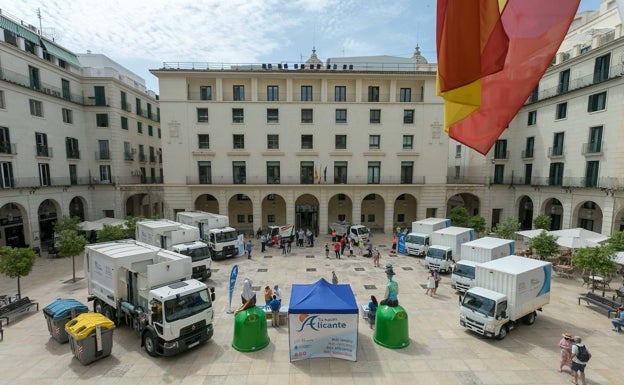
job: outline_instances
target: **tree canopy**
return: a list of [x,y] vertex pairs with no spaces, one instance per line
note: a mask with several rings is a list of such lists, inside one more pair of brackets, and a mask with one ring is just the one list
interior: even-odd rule
[[1,273],[11,278],[17,278],[18,292],[18,296],[21,298],[20,278],[29,275],[33,267],[37,257],[34,251],[28,248],[18,248],[7,246],[3,246],[0,250],[0,273]]
[[75,264],[75,256],[83,252],[84,248],[87,243],[87,239],[76,231],[75,230],[67,229],[68,230],[63,230],[59,233],[54,246],[60,256],[65,257],[72,257],[73,279],[74,283],[76,281]]
[[551,227],[551,217],[547,215],[539,215],[534,218],[533,223],[535,229],[542,229],[548,231],[549,231]]
[[493,230],[496,236],[500,238],[507,239],[515,239],[515,233],[520,229],[521,225],[516,217],[507,217],[504,222],[499,222]]
[[124,239],[128,238],[127,233],[121,226],[104,225],[102,230],[97,231],[97,242],[105,242],[117,240]]
[[558,246],[556,242],[556,237],[549,234],[545,229],[539,235],[531,239],[528,244],[529,247],[535,250],[538,255],[544,259],[553,256],[558,250]]
[[478,214],[471,217],[468,222],[468,227],[473,228],[476,234],[481,234],[485,231],[486,227],[486,222],[485,218]]
[[451,211],[449,218],[452,226],[467,226],[469,217],[468,211],[464,207],[460,206],[455,206]]

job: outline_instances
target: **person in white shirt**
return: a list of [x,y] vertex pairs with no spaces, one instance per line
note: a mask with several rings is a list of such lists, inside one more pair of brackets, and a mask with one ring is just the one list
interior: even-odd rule
[[[584,371],[588,361],[591,356],[590,352],[585,345],[581,343],[582,341],[581,337],[577,336],[573,337],[574,343],[572,346],[571,355],[572,362],[573,384],[579,385],[578,384],[579,371],[582,385],[586,385],[586,380]],[[588,354],[588,358],[583,362],[579,357],[579,353],[581,349],[585,349]]]

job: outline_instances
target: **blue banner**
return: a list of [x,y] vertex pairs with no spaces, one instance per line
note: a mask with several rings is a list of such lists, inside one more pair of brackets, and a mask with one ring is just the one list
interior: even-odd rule
[[405,245],[406,235],[404,232],[400,232],[398,235],[398,245],[397,252],[401,254],[405,254],[406,248],[405,250]]
[[235,285],[238,273],[238,265],[234,265],[232,268],[230,276],[229,295],[229,309],[228,313],[232,313],[232,311],[231,304]]

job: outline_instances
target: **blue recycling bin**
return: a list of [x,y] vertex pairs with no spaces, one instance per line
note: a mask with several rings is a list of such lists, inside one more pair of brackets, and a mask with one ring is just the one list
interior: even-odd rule
[[43,313],[46,319],[49,332],[52,337],[60,343],[66,343],[70,340],[65,328],[66,323],[80,314],[89,312],[88,307],[75,299],[61,299],[59,298],[44,308]]

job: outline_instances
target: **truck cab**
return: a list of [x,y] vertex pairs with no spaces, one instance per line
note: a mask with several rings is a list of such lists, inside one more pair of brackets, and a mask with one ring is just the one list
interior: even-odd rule
[[453,252],[451,247],[444,246],[438,245],[432,245],[427,249],[427,254],[425,258],[425,268],[439,271],[440,272],[451,272],[451,261],[453,258]]
[[218,228],[207,231],[207,236],[206,240],[209,248],[211,257],[214,259],[225,259],[230,257],[234,257],[238,255],[238,249],[237,245],[238,239],[238,231],[230,227],[224,227],[222,228]]
[[479,262],[467,260],[459,260],[456,264],[452,272],[451,283],[452,288],[460,292],[465,292],[475,285],[475,270]]
[[193,241],[171,246],[171,250],[191,258],[192,262],[192,277],[196,279],[203,280],[211,277],[211,263],[210,252],[207,244],[199,241]]
[[424,257],[426,256],[428,248],[430,244],[430,237],[428,234],[412,232],[406,235],[405,243],[406,251],[406,255],[412,255]]
[[363,242],[368,242],[370,234],[370,229],[367,227],[363,225],[352,225],[349,229],[349,238],[354,240],[356,243]]
[[460,325],[469,329],[481,335],[492,338],[497,337],[501,339],[505,337],[508,330],[506,325],[509,320],[507,312],[508,301],[506,295],[494,291],[479,287],[474,287],[467,291],[462,299],[460,309]]

